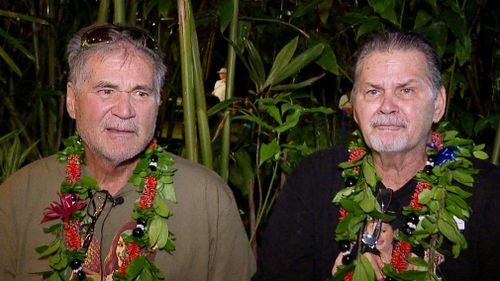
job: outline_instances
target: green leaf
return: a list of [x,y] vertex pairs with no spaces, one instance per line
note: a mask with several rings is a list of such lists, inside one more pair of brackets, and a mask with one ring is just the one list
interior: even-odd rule
[[61,248],[62,244],[61,240],[57,240],[54,244],[50,245],[45,251],[40,254],[41,258],[46,257],[53,254],[58,250]]
[[454,179],[463,184],[467,186],[472,186],[474,179],[471,175],[466,173],[463,170],[457,169],[451,171],[452,174]]
[[324,44],[325,48],[323,52],[319,58],[317,59],[316,63],[324,69],[335,75],[339,76],[340,74],[339,66],[337,61],[336,56],[333,50],[329,44]]
[[428,266],[428,262],[424,259],[417,256],[418,257],[409,257],[407,260],[409,263],[420,267],[426,267]]
[[375,31],[380,31],[384,30],[384,25],[380,20],[378,17],[367,17],[367,19],[361,23],[361,24],[358,28],[356,36],[356,41],[360,38],[365,34]]
[[155,196],[154,201],[154,207],[156,214],[160,216],[161,217],[168,218],[170,214],[170,210],[168,205],[158,196]]
[[368,2],[369,4],[377,14],[378,14],[383,18],[389,21],[396,26],[400,26],[399,25],[395,11],[395,0],[369,0]]
[[127,280],[135,280],[141,273],[146,266],[147,262],[146,257],[141,255],[134,259],[129,265],[126,270],[126,274]]
[[485,160],[489,158],[489,156],[486,152],[479,150],[478,151],[474,151],[472,152],[474,157],[478,159]]
[[360,281],[371,281],[375,280],[375,273],[371,264],[367,257],[363,255],[359,255],[355,262],[356,264],[353,275],[353,280]]
[[14,61],[0,45],[0,57],[2,57],[5,63],[20,77],[22,77],[22,72],[19,67]]
[[58,272],[54,272],[47,280],[48,281],[63,281],[63,279],[59,276]]
[[377,178],[375,169],[370,155],[368,155],[363,162],[362,167],[362,172],[368,185],[371,187],[375,187],[377,182]]
[[276,155],[280,153],[280,147],[276,139],[273,140],[273,141],[268,144],[263,143],[260,148],[259,157],[259,166],[260,166],[265,162],[272,158]]
[[274,120],[280,124],[284,123],[283,122],[281,118],[281,114],[278,108],[273,104],[263,104],[263,106],[265,110]]
[[417,13],[417,14],[415,18],[414,27],[413,27],[415,30],[420,28],[427,24],[428,22],[432,20],[432,16],[422,9],[420,9]]
[[273,75],[269,75],[264,86],[265,87],[277,84],[293,75],[294,75],[307,65],[314,60],[323,52],[324,45],[320,43],[308,49],[299,55],[288,64],[281,69],[277,70]]
[[361,209],[366,213],[368,213],[372,212],[375,208],[375,198],[366,198],[362,200],[360,204]]
[[148,232],[149,236],[149,246],[150,248],[154,247],[157,243],[159,238],[162,227],[162,221],[161,217],[155,215],[149,226]]
[[274,86],[271,87],[271,91],[294,91],[311,85],[318,80],[322,78],[325,74],[321,74],[321,75],[314,77],[298,83],[289,84],[285,84]]
[[282,72],[286,65],[288,65],[294,54],[296,50],[296,48],[298,44],[298,36],[297,36],[285,45],[280,51],[277,55],[272,66],[266,82],[267,85],[272,85],[279,82],[272,83],[269,81],[276,81],[275,76],[276,76],[278,72]]
[[[218,3],[218,8],[220,24],[220,32],[223,33],[231,22],[233,14],[234,9],[233,0],[219,0]],[[164,1],[166,2],[174,2],[172,1]]]
[[245,47],[248,52],[248,58],[249,64],[248,62],[249,73],[252,79],[256,85],[257,89],[261,88],[265,81],[265,71],[263,62],[261,57],[259,53],[254,45],[248,38],[243,41]]
[[441,233],[449,240],[454,243],[458,242],[460,238],[457,236],[459,235],[458,230],[457,230],[455,225],[450,223],[449,221],[446,221],[442,218],[438,220],[438,228]]
[[424,204],[428,204],[431,199],[432,199],[433,195],[434,192],[432,190],[424,189],[419,193],[418,199],[419,203]]
[[161,198],[171,201],[169,202],[177,203],[175,190],[173,185],[172,183],[168,184],[159,183],[157,188],[160,192],[160,197],[163,197]]

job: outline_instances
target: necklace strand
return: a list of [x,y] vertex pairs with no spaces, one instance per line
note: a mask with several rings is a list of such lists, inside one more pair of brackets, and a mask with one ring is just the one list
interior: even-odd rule
[[[159,249],[171,253],[175,250],[173,234],[168,231],[167,219],[171,216],[170,210],[165,200],[176,203],[176,195],[173,187],[174,161],[154,139],[144,152],[129,181],[134,185],[140,196],[134,205],[131,218],[137,222],[133,231],[126,231],[121,234],[125,247],[122,263],[113,274],[113,280],[134,280],[148,275],[154,280],[164,279],[163,275],[156,265],[147,256]],[[88,231],[93,231],[93,227],[82,223],[90,218],[95,221],[99,215],[90,215],[85,211],[85,207],[89,208],[89,204],[96,204],[91,200],[92,192],[100,192],[96,180],[90,177],[81,175],[81,166],[84,161],[84,149],[79,136],[73,136],[63,141],[66,148],[58,154],[60,162],[66,163],[66,175],[59,192],[60,202],[53,201],[45,210],[42,223],[56,219],[63,220],[43,230],[53,234],[57,237],[52,244],[41,246],[36,249],[42,258],[48,259],[52,271],[42,272],[43,277],[53,280],[92,280],[86,276],[82,265],[92,257],[87,257],[92,238]],[[88,238],[88,242],[83,239]]]

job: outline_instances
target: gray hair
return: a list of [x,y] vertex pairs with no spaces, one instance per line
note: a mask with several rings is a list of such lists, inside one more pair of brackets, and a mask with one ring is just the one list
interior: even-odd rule
[[[67,46],[69,70],[69,81],[73,82],[77,91],[78,91],[80,84],[84,79],[86,64],[90,57],[96,55],[105,55],[118,49],[138,51],[151,59],[153,63],[154,78],[153,83],[153,90],[155,94],[157,103],[160,104],[160,92],[163,85],[166,72],[166,68],[159,53],[151,49],[146,46],[146,38],[140,39],[134,38],[124,29],[120,27],[108,24],[103,25],[92,25],[81,29],[72,37]],[[98,27],[110,27],[107,35],[111,37],[110,41],[106,43],[97,43],[90,46],[82,46],[82,37],[86,32]]]
[[428,77],[432,84],[432,90],[433,98],[435,98],[441,87],[442,79],[437,54],[435,50],[428,41],[416,33],[397,31],[377,34],[364,43],[358,52],[357,58],[354,70],[354,85],[351,94],[351,98],[353,98],[356,91],[358,79],[359,79],[361,65],[362,65],[365,58],[372,53],[376,52],[409,51],[414,50],[421,52],[425,57],[428,68]]

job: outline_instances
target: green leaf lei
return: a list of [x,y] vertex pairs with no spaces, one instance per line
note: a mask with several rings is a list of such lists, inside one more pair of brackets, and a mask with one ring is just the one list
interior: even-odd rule
[[[113,280],[155,280],[164,279],[163,275],[156,265],[148,258],[149,254],[159,249],[171,253],[175,250],[174,238],[168,227],[167,220],[171,215],[170,209],[165,200],[176,203],[176,197],[173,185],[174,161],[154,139],[146,149],[129,180],[135,187],[141,197],[135,202],[131,218],[137,221],[136,230],[140,226],[142,234],[136,236],[130,231],[123,232],[122,237],[127,246],[131,245],[130,249],[136,249],[135,256],[129,256],[128,264],[113,274]],[[68,217],[59,216],[63,221],[43,229],[45,233],[52,233],[56,238],[52,244],[37,247],[36,251],[40,254],[40,259],[47,259],[52,270],[44,272],[38,272],[43,278],[51,281],[60,280],[92,280],[83,273],[81,265],[84,263],[88,249],[83,246],[80,228],[84,223],[87,215],[85,206],[90,202],[89,197],[90,192],[100,190],[95,179],[87,176],[80,176],[80,166],[84,160],[84,149],[78,136],[73,136],[63,141],[66,148],[58,154],[60,162],[66,164],[67,178],[62,182],[60,190],[61,204],[53,201],[48,209],[42,222],[54,219],[54,217],[46,219],[48,213],[59,210],[64,206],[64,202],[72,206],[67,210]],[[76,231],[70,232],[73,221],[77,222]],[[84,205],[77,210],[71,209],[78,204]],[[70,197],[72,201],[64,201]]]
[[[442,137],[441,148],[431,144],[427,151],[429,157],[435,157],[439,154],[441,149],[451,148],[454,155],[450,159],[432,167],[418,172],[414,178],[419,182],[427,182],[431,187],[418,193],[418,207],[404,206],[402,215],[409,216],[413,215],[418,217],[418,222],[412,232],[407,234],[400,230],[394,240],[407,242],[413,247],[419,246],[429,252],[428,260],[414,256],[407,258],[406,262],[413,265],[417,269],[398,272],[390,264],[386,264],[383,269],[384,275],[395,280],[415,280],[419,281],[434,280],[440,280],[436,273],[436,263],[427,261],[434,261],[440,253],[446,256],[458,257],[461,251],[467,248],[467,242],[464,236],[459,230],[456,219],[467,221],[473,211],[465,200],[472,195],[467,189],[472,187],[474,183],[473,175],[477,174],[478,170],[473,168],[470,158],[487,159],[488,155],[483,151],[484,145],[475,145],[472,140],[457,137],[458,133],[452,130],[444,131],[446,124],[444,123],[439,126],[437,135]],[[340,242],[345,241],[362,245],[361,237],[364,227],[369,220],[381,218],[385,222],[390,222],[394,217],[383,213],[375,197],[377,182],[381,180],[376,174],[373,159],[363,140],[360,132],[356,130],[357,141],[350,143],[349,150],[352,156],[354,150],[363,151],[358,158],[339,164],[340,168],[344,169],[342,175],[347,185],[334,196],[333,202],[346,212],[336,228],[336,240]],[[361,247],[358,247],[357,258],[350,264],[338,266],[336,274],[330,280],[342,280],[346,274],[351,274],[354,281],[374,281],[375,275],[371,264],[361,253]],[[354,180],[351,186],[346,182]]]

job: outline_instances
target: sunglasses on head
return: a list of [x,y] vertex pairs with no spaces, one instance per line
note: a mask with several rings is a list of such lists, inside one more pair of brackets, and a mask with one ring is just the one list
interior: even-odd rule
[[154,39],[150,36],[148,32],[139,28],[134,27],[130,27],[110,25],[104,25],[102,26],[97,26],[88,30],[82,35],[80,44],[82,48],[87,48],[97,44],[106,43],[111,43],[121,36],[118,35],[124,35],[133,41],[140,43],[144,46],[151,50],[156,51],[157,49],[156,43]]

